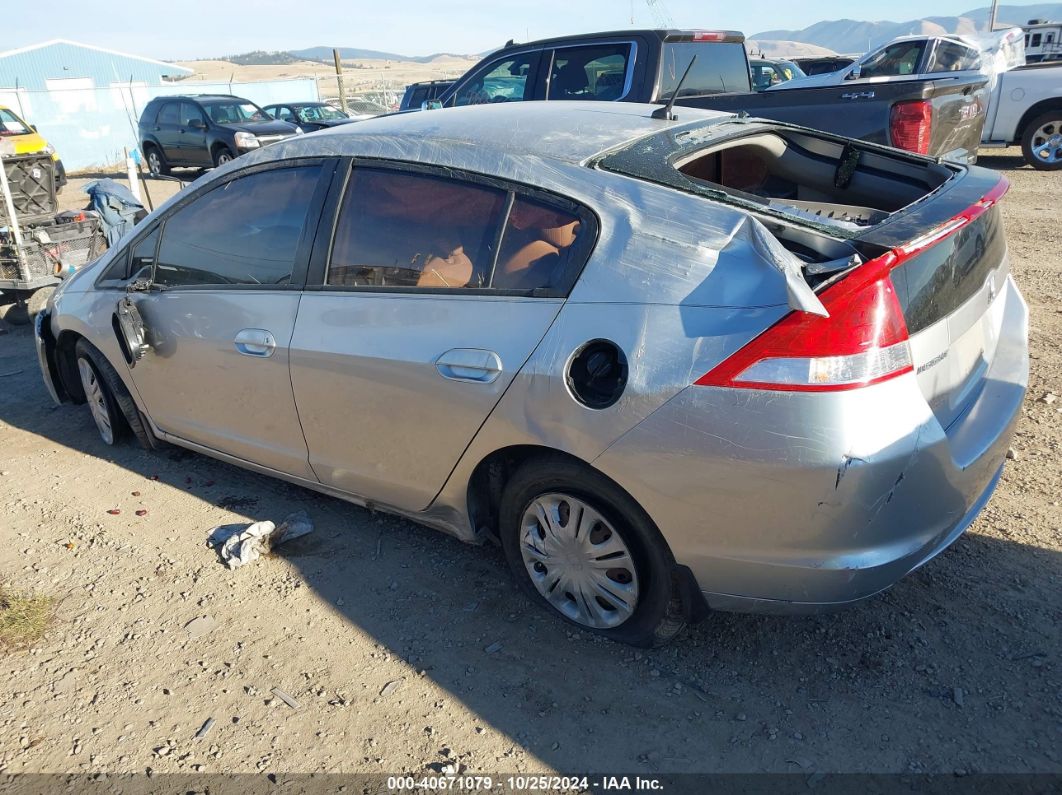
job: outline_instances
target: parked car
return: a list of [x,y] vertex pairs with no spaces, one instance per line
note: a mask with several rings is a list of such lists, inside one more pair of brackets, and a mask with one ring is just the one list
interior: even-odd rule
[[299,102],[274,104],[265,106],[263,110],[273,118],[287,122],[302,128],[304,132],[310,132],[352,122],[353,118],[330,104],[322,102]]
[[172,167],[193,167],[206,168],[223,165],[242,154],[301,133],[302,129],[297,125],[275,119],[250,100],[230,95],[202,95],[157,96],[147,104],[139,122],[139,137],[142,151],[152,176],[167,175]]
[[12,144],[15,155],[25,155],[43,152],[51,156],[54,165],[57,190],[62,188],[67,182],[66,172],[61,159],[54,146],[45,140],[36,127],[26,122],[10,108],[0,105],[0,137]]
[[997,147],[1020,145],[1026,162],[1040,170],[1062,170],[1062,63],[1038,63],[1001,73],[991,95],[982,142],[982,147]]
[[666,103],[689,65],[693,64],[676,104],[729,111],[800,124],[833,133],[956,160],[975,159],[985,117],[988,78],[983,74],[957,73],[910,78],[903,81],[875,83],[871,89],[845,85],[753,92],[743,34],[732,31],[631,30],[563,37],[522,44],[510,44],[486,57],[453,84],[438,100],[444,108],[528,100],[581,100]]
[[681,108],[669,122],[653,104],[512,103],[390,116],[284,141],[208,174],[139,225],[138,233],[60,286],[36,327],[43,378],[57,401],[86,402],[104,444],[130,433],[148,448],[165,441],[445,530],[470,543],[498,537],[513,573],[530,598],[585,630],[641,646],[662,642],[710,609],[786,612],[826,609],[872,596],[931,559],[955,540],[983,509],[999,478],[1028,380],[1027,308],[1010,275],[999,205],[1007,184],[997,173],[778,123]]
[[762,91],[779,83],[808,76],[794,62],[781,59],[750,59],[750,67],[752,71],[752,84],[755,91]]
[[819,86],[841,86],[879,85],[883,82],[930,78],[934,76],[962,74],[973,76],[980,74],[982,63],[982,53],[976,45],[957,35],[926,36],[912,35],[899,37],[857,59],[847,68],[806,77],[800,80],[776,85],[771,90],[788,90]]
[[399,111],[420,110],[424,103],[436,100],[448,89],[452,86],[454,81],[450,80],[438,80],[413,83],[407,87],[399,105]]
[[792,59],[801,69],[808,76],[837,71],[853,63],[855,58],[847,56],[819,56],[817,57],[797,57]]

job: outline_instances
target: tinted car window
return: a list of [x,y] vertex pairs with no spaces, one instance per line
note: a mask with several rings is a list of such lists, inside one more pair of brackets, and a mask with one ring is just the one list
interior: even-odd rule
[[954,71],[975,70],[980,68],[980,57],[978,53],[970,48],[956,43],[943,41],[938,43],[931,58],[927,71],[931,73]]
[[320,171],[319,166],[305,166],[262,172],[235,179],[202,195],[178,210],[166,220],[153,281],[164,286],[207,285],[286,285],[292,273],[299,241],[305,224]]
[[217,102],[206,105],[206,110],[212,120],[218,124],[229,124],[250,121],[267,121],[270,117],[251,102],[245,101],[234,101],[230,102]]
[[885,48],[862,64],[860,68],[860,78],[866,78],[910,75],[915,73],[921,60],[925,45],[925,41],[909,41],[896,43]]
[[584,231],[580,219],[572,213],[541,202],[525,198],[516,198],[510,212],[491,286],[498,289],[530,290],[548,288],[560,288],[567,283],[577,259],[581,260],[580,247],[576,245]]
[[198,106],[193,103],[187,102],[181,102],[179,106],[178,116],[180,125],[186,127],[190,125],[194,120],[205,121],[203,115]]
[[487,287],[507,196],[503,190],[440,177],[369,168],[357,168],[350,181],[337,224],[327,284],[346,286],[385,286],[446,288]]
[[551,69],[548,100],[593,100],[610,101],[618,99],[624,92],[630,47],[627,43],[595,46],[562,48],[555,50]]
[[458,106],[498,102],[530,100],[534,98],[530,93],[534,75],[537,70],[541,53],[532,52],[515,55],[487,65],[469,79],[455,94],[452,103]]
[[176,125],[179,123],[178,112],[178,103],[174,102],[164,103],[158,114],[157,124],[162,125]]
[[699,96],[748,90],[750,81],[746,54],[743,43],[737,42],[716,43],[700,42],[669,42],[664,45],[660,83],[659,100],[670,99],[678,83],[693,57],[698,56],[681,90],[681,97]]

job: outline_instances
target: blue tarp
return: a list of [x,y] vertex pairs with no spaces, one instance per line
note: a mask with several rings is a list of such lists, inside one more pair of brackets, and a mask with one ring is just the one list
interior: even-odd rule
[[83,189],[91,198],[92,207],[100,216],[109,247],[115,245],[121,237],[134,226],[136,214],[144,209],[143,205],[135,198],[129,189],[114,180],[108,178],[88,183]]

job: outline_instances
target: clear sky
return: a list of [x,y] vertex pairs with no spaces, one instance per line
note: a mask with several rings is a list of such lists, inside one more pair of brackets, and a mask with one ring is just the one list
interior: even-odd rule
[[[491,49],[512,38],[518,41],[563,34],[625,28],[633,23],[640,27],[658,27],[645,1],[617,0],[386,0],[255,0],[245,3],[210,0],[113,0],[95,4],[81,0],[49,0],[44,7],[25,0],[13,0],[4,11],[0,50],[60,37],[162,59],[185,59],[241,53],[256,49],[285,50],[319,45],[359,47],[411,55],[424,55],[442,51],[469,54]],[[739,0],[658,0],[680,28],[735,29],[750,35],[771,28],[801,28],[818,21],[841,18],[902,21],[930,16],[952,16],[989,3],[970,0],[781,0],[746,2]]]

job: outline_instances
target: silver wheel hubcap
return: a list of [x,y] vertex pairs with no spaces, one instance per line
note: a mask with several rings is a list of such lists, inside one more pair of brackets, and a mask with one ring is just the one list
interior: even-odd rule
[[161,162],[158,155],[153,152],[148,156],[148,163],[150,172],[154,175],[158,175],[161,171]]
[[1050,122],[1041,126],[1032,136],[1032,150],[1037,159],[1050,164],[1062,162],[1062,120]]
[[603,516],[582,500],[565,494],[554,493],[539,496],[527,507],[521,521],[521,555],[532,582],[541,595],[556,609],[573,621],[588,627],[602,629],[619,626],[633,614],[638,604],[639,592],[638,577],[630,551],[621,536]]
[[114,439],[111,420],[103,391],[94,371],[89,362],[82,358],[78,362],[79,373],[88,404],[94,420],[103,441],[108,444],[112,444]]
[[218,164],[223,165],[231,161],[232,159],[231,155],[227,153],[223,153],[218,155]]

